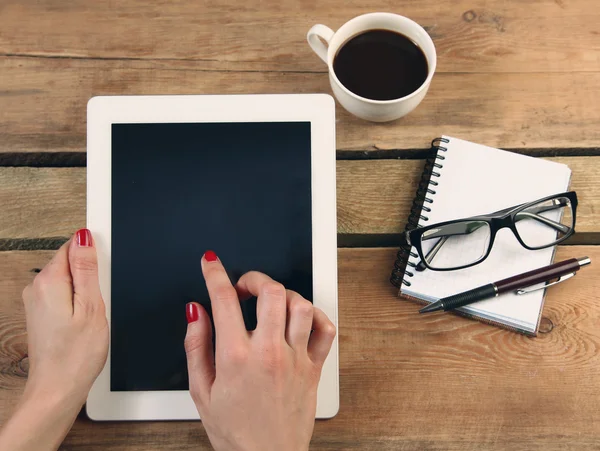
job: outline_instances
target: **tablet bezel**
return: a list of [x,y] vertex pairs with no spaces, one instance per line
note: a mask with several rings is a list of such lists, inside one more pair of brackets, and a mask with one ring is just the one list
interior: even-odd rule
[[[337,253],[335,131],[335,105],[331,96],[323,94],[299,94],[292,95],[120,96],[102,96],[89,99],[87,113],[87,224],[93,235],[98,254],[100,285],[106,307],[106,314],[110,325],[111,300],[110,279],[111,231],[111,125],[117,123],[158,123],[311,122],[311,139],[313,287],[313,303],[324,311],[337,327]],[[86,412],[92,420],[181,420],[200,419],[188,391],[144,391],[110,392],[110,351],[106,364],[93,386],[87,399]],[[317,418],[332,418],[339,410],[339,386],[338,341],[336,337],[332,350],[324,366],[318,390]]]

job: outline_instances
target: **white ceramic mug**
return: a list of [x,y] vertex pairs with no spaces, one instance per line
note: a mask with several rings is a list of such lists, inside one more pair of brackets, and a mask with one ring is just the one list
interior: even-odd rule
[[[378,122],[383,122],[397,119],[411,112],[422,100],[427,92],[436,68],[437,57],[435,47],[431,38],[425,30],[415,22],[405,17],[396,14],[376,12],[358,16],[344,24],[335,32],[326,26],[319,24],[312,26],[307,35],[308,43],[316,54],[327,64],[331,86],[334,94],[342,106],[351,113],[363,119]],[[376,29],[382,29],[401,33],[415,42],[422,50],[427,60],[428,66],[428,75],[425,81],[417,90],[406,96],[396,99],[383,101],[370,99],[355,94],[342,85],[334,72],[333,63],[339,49],[353,37],[364,32]]]

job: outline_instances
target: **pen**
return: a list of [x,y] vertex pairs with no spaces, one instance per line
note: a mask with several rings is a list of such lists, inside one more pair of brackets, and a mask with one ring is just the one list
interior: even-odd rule
[[[424,313],[442,310],[446,311],[460,307],[486,299],[491,298],[510,291],[514,291],[519,295],[545,288],[554,285],[574,276],[576,272],[582,267],[590,264],[592,260],[588,257],[583,257],[578,259],[574,258],[530,271],[451,296],[443,298],[421,309],[418,313]],[[558,280],[543,287],[530,290],[524,290],[524,288],[544,282],[548,282],[554,278],[558,278]]]

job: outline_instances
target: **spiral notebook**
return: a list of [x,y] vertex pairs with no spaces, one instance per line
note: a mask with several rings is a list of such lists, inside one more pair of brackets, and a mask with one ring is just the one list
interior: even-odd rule
[[[500,150],[447,136],[433,140],[432,157],[427,161],[406,228],[407,230],[439,222],[493,212],[550,195],[567,191],[572,171],[566,165]],[[426,303],[514,275],[550,264],[554,257],[555,247],[533,251],[523,248],[509,229],[501,229],[498,234],[490,255],[480,264],[460,270],[443,272],[428,270],[420,272],[411,269],[419,260],[415,249],[406,244],[400,249],[391,280],[400,289],[399,296]],[[509,293],[457,309],[458,313],[530,335],[536,335],[544,300],[545,288],[522,295]]]

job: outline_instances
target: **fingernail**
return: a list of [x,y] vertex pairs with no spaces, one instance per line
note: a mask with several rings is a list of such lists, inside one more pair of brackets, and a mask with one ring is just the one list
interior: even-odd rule
[[81,247],[91,247],[92,245],[92,239],[91,232],[87,229],[81,229],[76,232],[76,237],[78,246]]
[[206,261],[211,262],[217,261],[218,258],[215,252],[209,250],[205,252],[204,256],[206,260]]
[[188,303],[186,306],[186,316],[188,324],[197,321],[199,316],[198,307],[195,303]]

